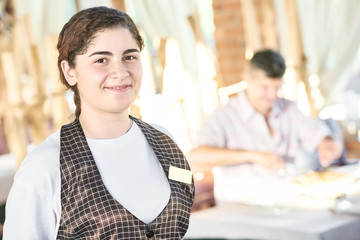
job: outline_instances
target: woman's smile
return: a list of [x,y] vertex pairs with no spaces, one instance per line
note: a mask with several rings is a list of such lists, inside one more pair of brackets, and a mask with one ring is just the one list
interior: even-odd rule
[[132,85],[128,84],[124,84],[126,85],[120,85],[108,87],[105,87],[105,89],[110,91],[113,92],[120,92],[118,93],[126,92],[132,88]]
[[128,109],[134,101],[140,89],[142,77],[142,68],[139,49],[129,30],[121,27],[116,27],[99,32],[95,35],[85,54],[76,56],[77,63],[74,69],[75,73],[74,84],[76,84],[81,97],[81,108],[91,111],[113,114],[115,113],[124,114],[128,114]]

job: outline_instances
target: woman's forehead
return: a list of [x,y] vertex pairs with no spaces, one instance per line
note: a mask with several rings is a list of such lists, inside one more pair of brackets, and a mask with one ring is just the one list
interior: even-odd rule
[[119,27],[117,28],[111,28],[102,30],[95,33],[91,39],[91,40],[88,46],[87,45],[87,50],[89,50],[98,47],[107,47],[105,48],[120,47],[122,46],[127,47],[134,47],[138,48],[137,42],[136,42],[131,33],[127,28]]

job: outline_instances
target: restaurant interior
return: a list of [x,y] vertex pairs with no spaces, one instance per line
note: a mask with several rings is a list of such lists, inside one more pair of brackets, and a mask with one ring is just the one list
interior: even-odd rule
[[223,169],[214,168],[205,170],[196,167],[188,157],[195,186],[195,197],[188,230],[184,239],[317,239],[321,240],[344,239],[360,239],[360,33],[360,0],[339,1],[335,0],[110,0],[0,0],[0,240],[5,219],[6,201],[16,173],[26,155],[53,133],[72,120],[74,106],[72,92],[59,84],[56,46],[58,34],[63,26],[74,13],[85,8],[102,5],[120,9],[132,17],[145,40],[145,47],[141,54],[143,69],[142,87],[138,96],[131,108],[130,114],[147,122],[161,125],[169,131],[184,154],[188,156],[201,124],[218,107],[226,103],[239,92],[247,90],[242,77],[249,61],[255,52],[262,49],[272,49],[281,53],[286,62],[286,69],[279,95],[294,102],[303,114],[322,120],[330,120],[336,127],[336,133],[344,147],[341,164],[336,164],[320,171],[310,170],[301,174],[275,176],[262,172],[256,177],[251,170],[244,168],[236,170],[241,179],[221,179]]

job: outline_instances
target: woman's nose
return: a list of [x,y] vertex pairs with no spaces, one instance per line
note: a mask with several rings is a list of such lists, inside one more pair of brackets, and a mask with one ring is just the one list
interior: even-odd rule
[[110,77],[114,78],[123,79],[129,76],[130,75],[128,70],[124,64],[120,61],[114,61],[112,65],[111,66],[110,73]]

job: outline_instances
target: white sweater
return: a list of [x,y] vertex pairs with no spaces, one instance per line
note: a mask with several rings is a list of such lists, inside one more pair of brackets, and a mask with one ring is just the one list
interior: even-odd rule
[[[115,199],[134,215],[145,223],[149,223],[157,217],[168,203],[170,196],[170,186],[160,164],[142,132],[136,124],[132,124],[131,129],[123,136],[113,139],[87,139],[89,145],[105,185]],[[60,153],[60,131],[57,131],[36,148],[28,154],[15,176],[14,183],[8,196],[6,207],[6,217],[3,240],[56,239],[61,213],[61,203],[60,198],[61,184],[59,159]],[[153,126],[168,135],[165,129],[158,126]]]

